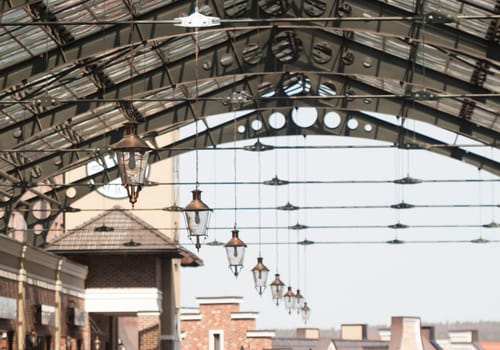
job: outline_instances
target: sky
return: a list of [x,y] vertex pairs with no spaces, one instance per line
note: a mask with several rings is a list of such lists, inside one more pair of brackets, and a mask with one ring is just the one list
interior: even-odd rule
[[[300,206],[385,206],[401,202],[419,205],[498,204],[499,182],[456,181],[452,182],[429,182],[413,185],[397,185],[390,181],[407,176],[424,180],[485,180],[498,178],[467,164],[428,151],[395,149],[380,141],[328,136],[301,136],[261,139],[262,143],[277,146],[301,146],[291,151],[282,149],[263,152],[251,152],[239,150],[198,151],[198,175],[203,201],[212,208],[230,208],[214,211],[207,238],[198,253],[205,265],[199,268],[184,268],[181,273],[181,298],[183,307],[197,307],[196,297],[221,296],[242,296],[240,311],[258,311],[257,329],[290,329],[306,325],[296,312],[288,313],[283,305],[275,306],[268,287],[260,297],[254,288],[251,271],[260,253],[270,271],[268,285],[278,271],[285,285],[300,289],[311,309],[311,316],[306,326],[324,329],[339,328],[342,323],[365,323],[371,325],[388,325],[392,316],[418,316],[425,323],[486,320],[500,321],[500,281],[497,270],[500,265],[500,243],[478,244],[459,242],[481,238],[500,241],[500,228],[460,227],[498,222],[499,208],[457,207],[444,207],[401,209],[316,209],[289,211],[242,209],[252,207],[274,207],[290,203]],[[243,269],[237,279],[230,272],[223,247],[206,245],[211,241],[227,242],[236,221],[241,239],[248,244]],[[183,183],[195,180],[195,151],[179,157],[177,174]],[[337,183],[304,183],[282,186],[243,184],[236,186],[220,182],[256,182],[269,180],[276,175],[283,180],[333,181]],[[186,205],[191,199],[192,184],[182,184],[177,188],[179,205]],[[408,225],[443,226],[400,229],[396,230],[384,227],[398,222]],[[285,229],[297,223],[323,227],[300,230]],[[183,229],[180,234],[182,244],[196,251]],[[220,146],[221,148],[254,144],[255,139]],[[476,149],[498,159],[498,151],[486,148]],[[356,145],[366,148],[313,148],[324,146]],[[392,245],[383,243],[396,238],[410,243]],[[316,243],[308,246],[294,244],[306,238]],[[338,183],[350,181],[378,180],[382,183]],[[385,226],[381,228],[368,228],[364,226]]]

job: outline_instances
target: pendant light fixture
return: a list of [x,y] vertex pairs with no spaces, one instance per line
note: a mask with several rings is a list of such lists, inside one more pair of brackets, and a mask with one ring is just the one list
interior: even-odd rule
[[272,298],[273,300],[276,304],[278,306],[283,297],[283,295],[285,284],[281,281],[279,272],[275,274],[275,279],[271,282],[270,286],[271,288]]
[[133,208],[137,201],[140,190],[141,191],[146,175],[149,155],[152,149],[141,139],[136,135],[137,123],[133,122],[125,123],[125,136],[110,148],[115,152],[122,185],[126,188],[129,200]]
[[293,294],[292,288],[293,287],[289,286],[286,293],[283,296],[284,303],[285,309],[287,309],[289,314],[291,314],[291,312],[294,308],[295,309],[296,298],[294,292]]
[[201,246],[200,237],[206,237],[211,214],[212,210],[201,200],[201,189],[200,191],[197,186],[192,192],[192,199],[190,203],[184,208],[185,219],[187,228],[191,239],[196,238],[195,246],[198,251]]
[[254,285],[259,294],[262,295],[266,287],[269,270],[263,263],[263,258],[261,252],[261,190],[261,164],[260,151],[258,157],[258,173],[259,171],[258,187],[259,214],[259,255],[257,258],[257,263],[252,270],[254,281]]
[[306,324],[310,317],[311,310],[308,305],[306,301],[301,309],[301,316]]
[[263,263],[263,257],[259,256],[257,259],[257,263],[255,266],[252,270],[253,277],[254,279],[254,283],[255,287],[259,294],[260,295],[262,295],[266,287],[266,286],[269,270]]
[[[211,214],[212,210],[201,200],[201,192],[198,188],[199,183],[198,178],[198,116],[195,114],[195,142],[194,146],[195,150],[195,161],[196,167],[195,171],[196,175],[196,185],[194,190],[192,190],[192,200],[184,209],[184,214],[189,235],[191,239],[196,238],[195,246],[198,252],[201,246],[200,237],[206,237]],[[199,95],[198,88],[198,58],[199,54],[198,31],[197,27],[194,34],[195,56],[195,98],[196,96],[195,104],[197,105]],[[199,111],[196,107],[196,113]]]
[[[284,291],[285,285],[280,278],[280,275],[278,271],[279,261],[279,255],[278,232],[278,212],[279,211],[275,210],[275,241],[276,267],[276,271],[274,280],[270,284],[272,298],[277,307],[282,300]],[[278,157],[278,153],[279,152],[275,151],[275,171],[276,175],[278,167],[277,165]],[[278,200],[278,195],[277,186],[275,186],[275,203],[277,206]],[[277,179],[277,175],[274,177]],[[277,143],[276,137],[275,142]]]
[[238,236],[239,231],[236,228],[232,230],[232,237],[225,245],[227,258],[228,258],[229,267],[235,276],[236,278],[243,267],[243,263],[246,247],[246,245]]
[[238,235],[239,231],[236,229],[237,225],[237,170],[236,147],[236,132],[237,130],[236,119],[237,121],[236,114],[233,115],[234,127],[233,133],[234,147],[233,155],[234,175],[234,211],[235,221],[231,239],[225,244],[227,258],[228,258],[229,267],[235,276],[237,277],[243,266],[243,262],[246,248],[246,244],[240,239]]
[[[131,121],[124,124],[125,128],[125,134],[123,138],[111,147],[116,155],[119,172],[122,184],[126,189],[129,200],[133,208],[137,201],[139,193],[143,186],[146,175],[149,155],[152,150],[147,143],[137,136],[137,122]],[[133,96],[134,44],[134,25],[131,18],[130,36],[129,40],[130,48],[130,104],[132,106]]]
[[295,303],[294,307],[297,309],[297,313],[300,313],[305,303],[305,299],[300,292],[300,289],[297,289],[297,291],[295,295]]

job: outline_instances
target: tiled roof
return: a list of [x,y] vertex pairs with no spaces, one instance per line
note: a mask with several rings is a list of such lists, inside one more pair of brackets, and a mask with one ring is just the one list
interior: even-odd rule
[[273,338],[272,343],[272,350],[328,350],[330,343],[331,345],[332,340],[328,338],[313,339],[305,338]]
[[389,347],[389,342],[378,340],[339,340],[335,339],[334,341],[336,350],[387,350]]
[[165,254],[182,258],[182,266],[200,266],[204,264],[200,258],[141,219],[119,206],[115,206],[110,210],[104,212],[62,235],[47,243],[46,250],[63,255],[76,254],[101,254],[105,253],[122,254]]

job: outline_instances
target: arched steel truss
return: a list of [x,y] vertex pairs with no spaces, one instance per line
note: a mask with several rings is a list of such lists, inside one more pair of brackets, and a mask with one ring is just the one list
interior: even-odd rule
[[[91,1],[45,3],[39,1],[13,0],[1,4],[0,36],[4,46],[20,46],[15,54],[0,50],[0,192],[4,214],[0,223],[0,230],[7,232],[10,213],[22,207],[29,229],[38,224],[47,229],[56,216],[72,208],[72,203],[96,188],[91,183],[103,183],[118,176],[115,168],[62,185],[55,185],[57,176],[106,154],[110,145],[120,139],[123,123],[131,119],[139,122],[139,135],[152,139],[210,115],[237,110],[249,111],[238,116],[237,124],[246,126],[237,136],[239,140],[301,134],[350,136],[382,140],[404,149],[426,149],[446,155],[498,175],[500,166],[496,161],[408,129],[403,122],[412,119],[426,122],[491,147],[498,147],[500,99],[499,1],[488,0],[475,4],[459,1],[351,1],[203,1],[199,11],[222,19],[222,26],[195,30],[174,26],[168,21],[194,11],[192,1],[163,1],[147,7],[148,1],[101,1],[117,16],[112,20],[106,17],[83,20],[99,6]],[[155,150],[153,161],[159,161],[192,149],[196,139],[199,147],[207,148],[235,140],[234,124],[232,120]],[[311,127],[298,127],[290,118],[291,109],[305,106],[317,108],[318,118]],[[51,214],[44,220],[37,220],[29,209],[41,199],[51,203]],[[286,116],[286,124],[278,130],[269,125],[269,114],[279,112]],[[322,117],[331,110],[339,114],[339,125],[333,129],[327,126]],[[398,126],[372,116],[368,112],[384,113],[399,116]],[[72,186],[78,189],[75,197],[66,197],[66,189]],[[361,127],[351,129],[346,122],[355,118]],[[255,131],[250,123],[257,118],[263,127]],[[37,43],[30,35],[46,38],[43,44]],[[446,15],[455,8],[460,18]],[[268,11],[284,12],[275,16]]]

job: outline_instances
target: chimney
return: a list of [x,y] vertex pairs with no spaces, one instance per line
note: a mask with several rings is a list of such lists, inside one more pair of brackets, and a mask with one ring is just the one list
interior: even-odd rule
[[422,326],[421,329],[421,334],[424,350],[431,350],[440,349],[440,347],[436,341],[435,338],[435,330],[433,326]]
[[341,339],[344,340],[366,340],[367,338],[367,325],[365,324],[345,324],[341,325]]
[[421,334],[420,319],[416,317],[392,317],[391,328],[391,339],[389,345],[389,350],[424,350]]
[[320,330],[317,328],[297,328],[296,332],[296,336],[299,338],[312,339],[319,339],[320,337]]

